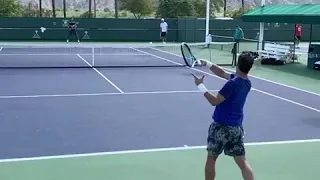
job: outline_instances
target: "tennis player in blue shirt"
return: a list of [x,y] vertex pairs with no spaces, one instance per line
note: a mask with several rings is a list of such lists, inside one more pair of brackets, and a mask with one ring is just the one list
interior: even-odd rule
[[253,65],[254,60],[250,55],[242,54],[238,57],[238,62],[235,74],[230,74],[226,72],[221,68],[205,60],[201,60],[201,64],[210,68],[210,69],[214,74],[227,80],[225,84],[216,96],[209,92],[203,83],[204,77],[199,78],[194,75],[195,84],[196,84],[207,100],[211,105],[216,107],[212,117],[213,121],[209,128],[207,142],[207,148],[208,154],[205,169],[205,180],[214,180],[215,176],[215,171],[216,161],[219,155],[224,151],[225,155],[232,156],[241,170],[242,174],[244,180],[254,180],[252,169],[245,157],[245,150],[243,138],[244,138],[244,131],[242,126],[243,120],[243,109],[249,92],[251,88],[251,83],[248,78],[248,74]]

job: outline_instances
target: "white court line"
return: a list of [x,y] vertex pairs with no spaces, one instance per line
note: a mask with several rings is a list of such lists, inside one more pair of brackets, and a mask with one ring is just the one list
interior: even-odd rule
[[[250,76],[254,78],[258,79],[271,83],[286,87],[300,91],[314,95],[319,96],[320,96],[320,94],[306,90],[299,88],[288,85],[281,83],[270,80],[256,76],[250,74],[249,76]],[[161,52],[172,55],[179,57],[183,57],[182,56],[174,53],[158,49],[154,48],[149,48],[160,52]],[[223,69],[233,72],[235,72],[235,70],[223,67]]]
[[[276,95],[270,93],[254,88],[251,89],[256,91],[270,96],[287,102],[292,103],[305,108],[318,112],[320,112],[320,110],[310,106],[293,101]],[[131,48],[140,52],[142,52],[149,55],[166,61],[171,62],[178,65],[184,65],[167,59],[150,53],[137,49],[133,48]],[[198,69],[187,67],[185,67],[202,73],[203,73],[216,78],[221,79],[225,81],[226,80],[222,78]]]
[[82,55],[77,54],[77,56],[81,59],[88,65],[96,72],[103,78],[108,82],[116,89],[121,93],[124,93],[121,89],[110,80],[99,71],[95,68],[93,67],[92,66],[88,61],[81,56]]
[[[155,54],[148,53],[144,51],[143,51],[132,47],[130,48],[134,50],[145,54],[148,55],[155,57],[159,59],[161,59],[174,64],[178,65],[183,66],[183,64],[178,63],[174,61],[164,58],[163,58],[159,56],[153,55]],[[188,68],[190,67],[185,67]]]
[[[99,96],[118,95],[138,95],[157,94],[168,94],[187,93],[200,93],[200,91],[198,90],[191,90],[189,91],[152,91],[136,92],[114,93],[90,93],[66,94],[56,94],[38,95],[24,95],[6,96],[0,96],[0,99],[5,99],[24,98],[35,98],[54,97],[72,97],[91,96]],[[216,92],[220,90],[218,90],[208,90],[211,92]]]
[[270,93],[266,92],[256,89],[255,90],[255,91],[260,92],[260,93],[274,97],[278,99],[280,99],[287,102],[303,107],[309,109],[320,113],[320,110],[312,107],[310,106],[305,105],[291,100],[275,95]]
[[[0,56],[2,55],[9,56],[27,56],[25,55],[30,56],[54,56],[71,55],[76,55],[72,53],[65,53],[49,54],[42,54],[38,53],[32,54],[28,53],[24,54],[25,53],[19,54],[12,54],[8,53],[10,54],[5,54],[1,53]],[[96,53],[95,55],[99,56],[100,55],[117,56],[148,56],[145,54],[138,53],[132,54],[134,53],[130,54],[122,53],[123,54],[113,53]],[[90,55],[91,57],[92,53],[82,53],[79,55]],[[0,50],[1,52],[1,48]]]
[[[131,154],[142,153],[159,152],[176,151],[191,150],[200,149],[204,149],[207,147],[205,146],[188,146],[186,147],[184,146],[182,147],[159,148],[153,149],[129,150],[123,151],[102,152],[94,153],[72,154],[64,155],[42,156],[38,157],[18,158],[4,159],[0,159],[0,163],[20,162],[23,161],[34,161],[40,160],[59,159],[74,158],[87,157],[97,156],[112,155]],[[245,146],[257,146],[276,145],[294,144],[303,143],[313,143],[320,142],[320,139],[308,139],[306,140],[299,140],[281,141],[261,142],[245,143]]]

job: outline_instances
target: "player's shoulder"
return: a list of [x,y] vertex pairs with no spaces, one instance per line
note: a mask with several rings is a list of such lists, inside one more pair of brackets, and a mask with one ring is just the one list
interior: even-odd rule
[[230,77],[225,84],[225,86],[230,87],[232,87],[236,85],[237,83],[237,81],[234,76],[232,79],[231,76]]
[[230,79],[228,81],[229,83],[238,84],[245,86],[247,86],[251,87],[251,81],[250,79],[246,79],[239,77],[234,74],[230,74]]

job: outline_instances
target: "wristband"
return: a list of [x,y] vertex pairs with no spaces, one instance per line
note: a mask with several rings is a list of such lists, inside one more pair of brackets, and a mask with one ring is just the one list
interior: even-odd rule
[[200,84],[197,86],[198,88],[202,93],[206,93],[208,90],[205,86],[205,85],[201,83],[202,84]]

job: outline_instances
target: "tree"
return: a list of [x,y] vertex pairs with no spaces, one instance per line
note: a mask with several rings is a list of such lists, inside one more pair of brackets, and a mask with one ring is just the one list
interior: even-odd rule
[[119,16],[119,6],[118,6],[119,4],[119,0],[114,0],[115,16],[115,18],[118,18]]
[[[207,17],[206,16],[206,8],[207,0],[191,0],[192,3],[195,10],[195,16],[203,18]],[[225,0],[211,0],[210,3],[210,14],[209,12],[210,17],[214,17],[215,16],[215,12],[220,11],[222,6],[223,6]],[[189,8],[192,12],[191,6]]]
[[91,18],[93,14],[92,13],[92,0],[89,0],[89,6],[88,13],[89,17],[87,18]]
[[224,12],[224,17],[226,17],[227,11],[227,0],[224,0],[223,7],[224,7],[224,11],[223,14]]
[[221,7],[225,7],[224,6],[226,7],[227,1],[225,0],[213,0],[209,1],[212,3],[210,5],[211,9],[211,13],[210,13],[213,18],[215,16],[215,12],[219,12],[221,11]]
[[63,10],[64,18],[66,18],[66,0],[63,0]]
[[56,13],[55,0],[51,0],[52,4],[52,9],[53,17],[56,17]]
[[197,14],[197,17],[201,17],[202,18],[206,17],[206,0],[194,0],[194,4],[195,10]]
[[88,18],[93,17],[93,15],[92,11],[90,15],[89,11],[87,11],[80,15],[80,18]]
[[47,17],[51,17],[52,15],[52,11],[50,10],[42,9],[41,12],[42,10],[41,16],[40,15],[40,9],[36,1],[30,0],[27,5],[21,5],[20,8],[20,12],[22,17]]
[[157,9],[156,16],[159,17],[173,18],[185,16],[196,16],[197,14],[195,8],[195,4],[194,4],[196,0],[159,0],[158,8]]
[[241,17],[241,16],[246,13],[251,9],[245,9],[241,8],[237,10],[231,12],[231,14],[230,14],[232,18],[236,19]]
[[122,10],[126,10],[130,12],[134,15],[135,18],[140,18],[143,16],[145,16],[151,14],[153,10],[152,5],[152,0],[119,0],[120,2],[120,9]]
[[39,0],[39,16],[42,17],[42,0]]
[[38,12],[39,11],[38,8],[37,4],[32,1],[29,1],[27,5],[22,7],[22,16],[25,17],[37,17],[39,15]]
[[[215,12],[219,12],[221,11],[221,7],[223,7],[225,12],[226,6],[226,4],[227,0],[210,0],[210,14],[209,12],[210,17],[215,17]],[[195,7],[197,14],[198,17],[206,17],[206,6],[207,0],[193,0],[193,3]]]
[[21,7],[16,0],[0,0],[0,17],[6,17],[19,16],[21,11]]

